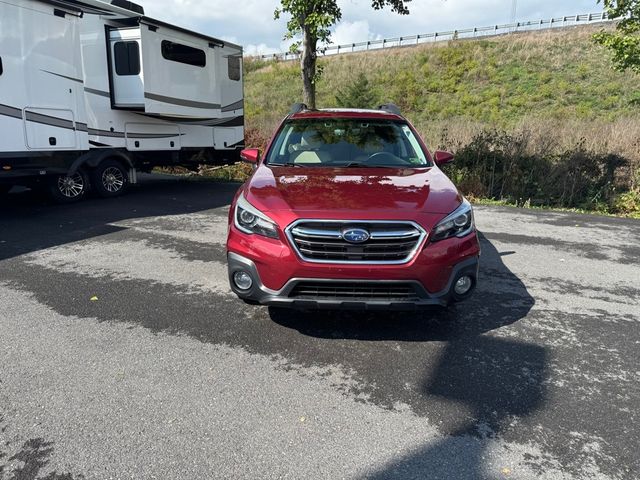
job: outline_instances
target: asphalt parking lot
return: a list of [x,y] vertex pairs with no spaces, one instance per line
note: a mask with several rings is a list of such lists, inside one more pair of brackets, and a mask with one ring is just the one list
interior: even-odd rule
[[26,192],[0,199],[0,479],[11,480],[274,478],[471,479],[640,479],[640,221],[482,206],[475,209],[483,247],[480,287],[473,299],[445,311],[436,309],[417,314],[302,313],[247,306],[230,294],[227,284],[224,246],[228,205],[238,185],[148,177],[127,196],[112,200],[91,199],[74,206],[53,206]]

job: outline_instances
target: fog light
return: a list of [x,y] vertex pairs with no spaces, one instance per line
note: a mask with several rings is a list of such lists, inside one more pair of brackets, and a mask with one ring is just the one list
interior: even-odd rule
[[464,295],[469,292],[473,285],[473,281],[471,277],[467,276],[462,276],[457,280],[455,285],[454,290],[457,295]]
[[247,272],[243,271],[238,271],[233,274],[233,279],[235,286],[241,290],[247,290],[251,288],[253,281],[251,277]]

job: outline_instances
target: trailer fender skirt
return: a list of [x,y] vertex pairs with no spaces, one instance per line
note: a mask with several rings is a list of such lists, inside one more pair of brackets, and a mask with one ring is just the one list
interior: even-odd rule
[[132,170],[134,169],[133,163],[128,155],[121,151],[109,149],[104,150],[94,150],[81,155],[72,165],[69,171],[69,174],[73,174],[83,165],[93,168],[97,167],[99,163],[108,158],[115,158],[121,161]]

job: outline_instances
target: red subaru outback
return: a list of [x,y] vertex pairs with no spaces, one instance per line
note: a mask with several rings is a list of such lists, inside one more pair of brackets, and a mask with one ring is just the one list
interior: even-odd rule
[[257,164],[254,174],[239,190],[231,207],[227,246],[229,278],[232,290],[248,303],[300,308],[408,309],[431,305],[445,305],[468,298],[476,286],[480,250],[471,206],[438,167],[453,160],[452,154],[438,151],[432,156],[414,129],[394,105],[386,105],[377,110],[310,110],[297,103],[276,132],[263,158],[256,149],[243,150],[242,159]]

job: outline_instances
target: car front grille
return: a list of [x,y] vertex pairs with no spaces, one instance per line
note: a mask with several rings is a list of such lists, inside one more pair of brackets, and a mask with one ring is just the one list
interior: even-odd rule
[[320,300],[324,299],[331,300],[363,300],[394,301],[398,302],[407,301],[417,301],[419,297],[414,286],[407,283],[387,283],[383,282],[367,284],[367,283],[351,281],[339,282],[324,282],[304,281],[297,284],[292,290],[289,295],[290,298],[313,300]]
[[[381,264],[401,264],[406,263],[412,259],[426,236],[426,232],[419,226],[412,222],[377,222],[350,221],[346,222],[322,221],[310,221],[304,220],[296,222],[287,229],[287,235],[301,258],[306,261],[320,263]],[[351,243],[344,238],[343,233],[351,229],[363,229],[370,235],[366,241],[359,243]]]

